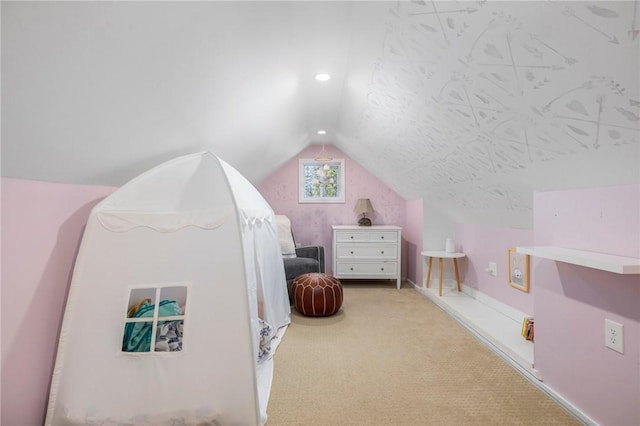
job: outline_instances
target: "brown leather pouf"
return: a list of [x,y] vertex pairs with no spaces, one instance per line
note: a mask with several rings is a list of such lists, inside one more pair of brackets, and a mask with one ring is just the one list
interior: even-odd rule
[[341,307],[343,300],[343,292],[341,283],[337,278],[321,273],[307,273],[299,276],[295,278],[292,284],[292,290],[295,309],[305,316],[329,316],[335,314]]

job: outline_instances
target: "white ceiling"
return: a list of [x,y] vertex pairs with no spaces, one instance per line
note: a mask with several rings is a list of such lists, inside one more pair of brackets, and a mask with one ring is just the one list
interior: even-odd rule
[[[332,143],[408,199],[421,198],[457,220],[529,226],[534,190],[640,183],[640,16],[638,0],[622,2],[426,1],[406,2],[267,2],[2,2],[2,176],[70,183],[120,185],[147,169],[177,155],[208,149],[225,159],[256,184],[311,143]],[[313,80],[314,73],[330,72],[333,78],[324,84]],[[327,136],[317,136],[317,129],[327,129]]]

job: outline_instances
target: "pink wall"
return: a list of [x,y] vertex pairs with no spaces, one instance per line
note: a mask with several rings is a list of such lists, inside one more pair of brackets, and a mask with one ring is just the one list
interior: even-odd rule
[[423,251],[423,202],[420,198],[419,200],[409,200],[406,204],[406,224],[403,230],[403,235],[406,242],[405,260],[406,266],[406,278],[415,284],[421,285],[423,273],[423,259],[420,252]]
[[[508,285],[508,274],[507,251],[509,247],[533,245],[533,231],[525,229],[503,228],[491,226],[464,224],[455,224],[455,241],[460,245],[459,249],[465,253],[467,258],[460,262],[461,278],[465,285],[472,287],[501,302],[530,315],[534,314],[534,300],[535,286],[530,286],[530,293],[523,292]],[[497,262],[497,276],[492,276],[484,270],[489,267],[489,262]]]
[[258,189],[277,214],[287,215],[291,220],[296,242],[306,245],[321,245],[325,247],[326,270],[331,273],[332,265],[332,224],[357,224],[358,216],[352,211],[358,198],[370,198],[375,212],[371,218],[374,225],[396,225],[404,228],[406,223],[406,201],[369,172],[332,145],[325,146],[326,151],[332,158],[345,158],[346,202],[337,204],[299,204],[298,199],[298,158],[313,158],[322,148],[317,145],[311,145],[305,149],[258,185]]
[[[637,275],[626,276],[560,263],[532,258],[532,290],[529,295],[506,286],[506,246],[527,244],[553,245],[638,257],[640,252],[640,186],[631,186],[537,193],[534,200],[534,231],[509,229],[476,225],[456,225],[455,238],[469,257],[462,267],[464,283],[529,314],[535,305],[536,329],[535,364],[547,385],[601,425],[640,424],[640,323],[640,283]],[[2,296],[0,310],[2,317],[2,424],[42,425],[60,323],[75,255],[90,208],[115,188],[56,184],[3,178],[2,183]],[[331,223],[356,223],[353,205],[358,197],[370,197],[378,212],[373,223],[403,225],[403,253],[409,279],[417,283],[423,275],[421,255],[423,206],[420,200],[407,202],[335,148],[327,147],[331,154],[346,159],[347,200],[345,204],[297,204],[297,158],[292,159],[258,187],[277,212],[291,216],[300,243],[322,243],[328,250],[328,263],[331,255]],[[604,318],[625,324],[625,353],[621,355],[604,347]],[[484,270],[490,260],[498,263],[498,277],[490,277]],[[318,148],[310,146],[299,157],[313,156]]]
[[[532,284],[535,288],[534,298],[536,323],[535,364],[546,384],[599,424],[608,425],[640,425],[640,304],[640,280],[638,275],[622,275],[564,263],[532,257]],[[615,187],[536,193],[534,197],[534,245],[551,245],[640,258],[640,185]],[[604,347],[604,324],[605,318],[624,324],[624,355]]]
[[2,178],[2,298],[1,302],[2,360],[2,424],[26,426],[43,424],[50,379],[55,358],[56,345],[73,264],[83,229],[90,210],[99,200],[112,192],[115,188],[57,184]]
[[628,185],[568,191],[560,191],[536,193],[534,198],[535,206],[534,224],[536,245],[545,244],[632,257],[640,257],[640,185]]

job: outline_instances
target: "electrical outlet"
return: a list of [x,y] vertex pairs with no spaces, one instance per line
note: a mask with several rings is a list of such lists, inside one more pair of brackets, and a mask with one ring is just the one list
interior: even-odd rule
[[497,276],[497,264],[494,262],[489,262],[489,266],[486,270],[489,274],[493,276]]
[[605,346],[622,354],[624,349],[623,344],[624,340],[623,331],[623,325],[619,323],[612,321],[608,319],[605,319]]

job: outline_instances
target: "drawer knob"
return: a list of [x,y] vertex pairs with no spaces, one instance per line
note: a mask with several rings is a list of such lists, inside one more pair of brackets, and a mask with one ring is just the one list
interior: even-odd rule
[[354,236],[350,236],[350,239],[354,239]]
[[384,236],[381,236],[381,239],[384,239]]
[[354,252],[352,251],[350,251],[350,254],[354,254]]
[[384,271],[384,267],[381,267],[381,271]]
[[381,254],[384,254],[384,251],[381,251]]
[[352,271],[355,269],[352,267],[350,267],[350,270]]

